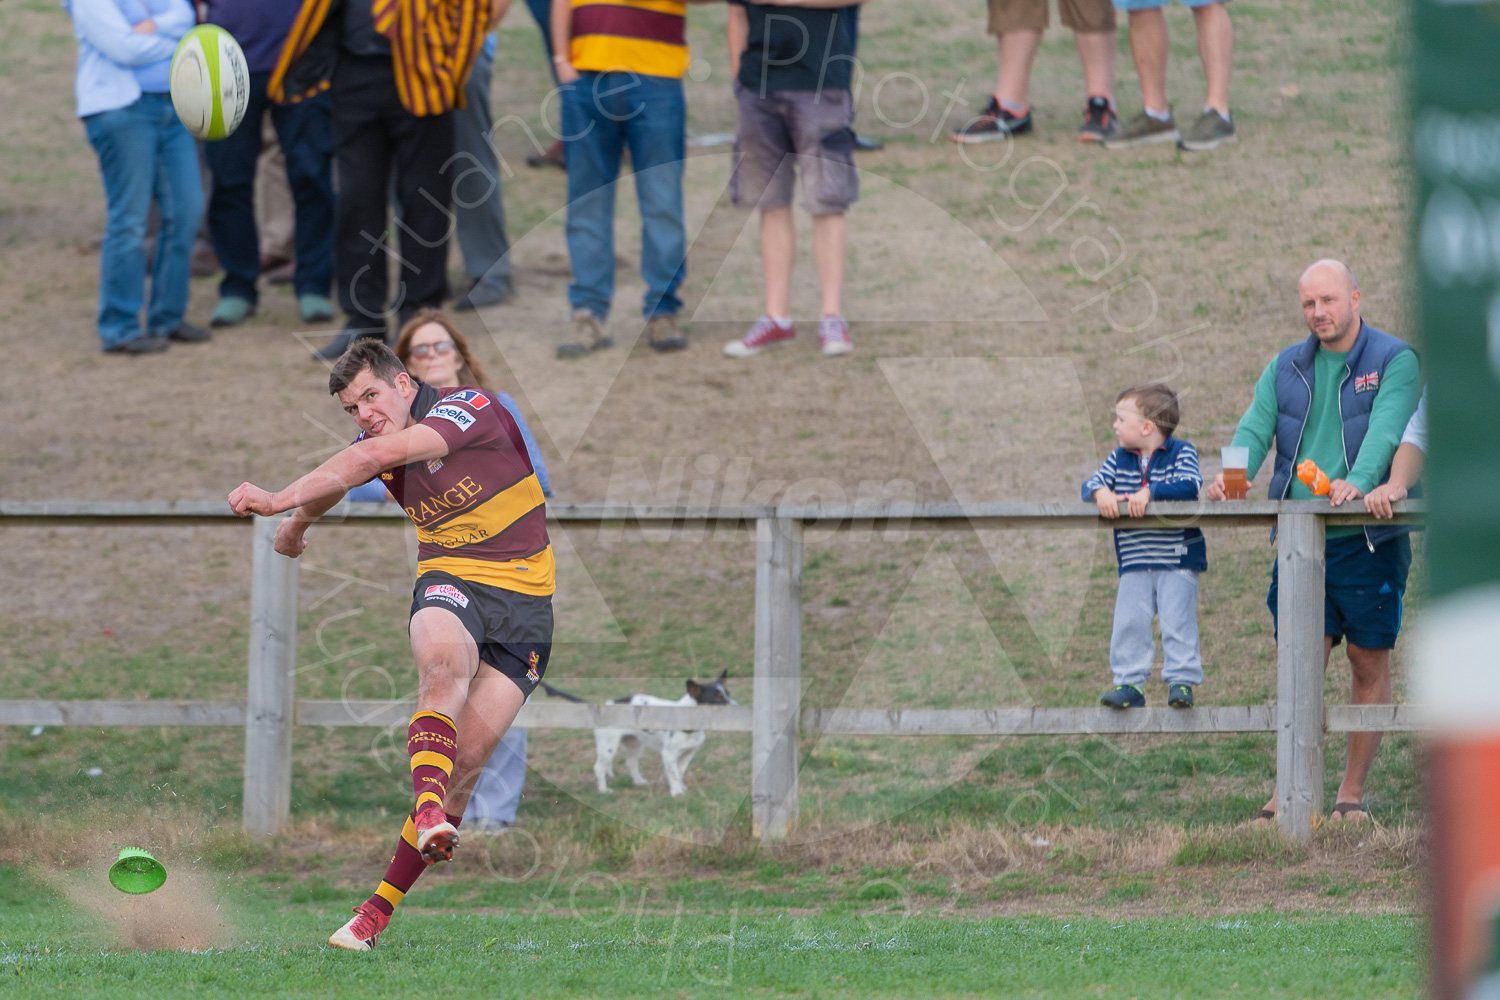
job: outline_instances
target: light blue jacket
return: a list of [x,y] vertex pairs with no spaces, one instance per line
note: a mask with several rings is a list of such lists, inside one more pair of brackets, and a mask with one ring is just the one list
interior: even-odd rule
[[129,106],[140,98],[142,90],[134,70],[171,58],[178,42],[196,23],[196,14],[188,0],[149,5],[161,11],[153,15],[157,30],[151,34],[136,33],[119,0],[62,0],[62,7],[72,17],[79,48],[75,83],[76,113],[79,118]]

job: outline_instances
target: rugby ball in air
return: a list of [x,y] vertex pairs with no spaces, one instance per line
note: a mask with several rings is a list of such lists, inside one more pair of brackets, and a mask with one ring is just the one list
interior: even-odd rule
[[249,99],[248,67],[241,47],[229,32],[215,25],[204,24],[191,29],[179,42],[170,65],[170,91],[174,109],[187,130],[202,140],[220,140],[234,132],[243,119]]

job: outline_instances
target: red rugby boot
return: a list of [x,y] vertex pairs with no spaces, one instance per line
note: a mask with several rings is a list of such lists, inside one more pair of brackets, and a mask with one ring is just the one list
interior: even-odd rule
[[355,916],[329,938],[328,943],[331,947],[353,951],[368,951],[375,947],[379,935],[388,925],[391,918],[367,902],[354,909]]
[[447,818],[441,806],[434,801],[426,801],[419,806],[414,816],[417,838],[416,848],[429,865],[452,859],[454,849],[460,844],[457,828]]

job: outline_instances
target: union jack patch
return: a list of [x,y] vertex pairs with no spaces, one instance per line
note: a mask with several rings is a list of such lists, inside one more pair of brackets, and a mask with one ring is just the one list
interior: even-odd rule
[[1364,375],[1356,376],[1354,380],[1354,390],[1356,393],[1368,391],[1378,391],[1380,380],[1380,375],[1378,371],[1373,371]]

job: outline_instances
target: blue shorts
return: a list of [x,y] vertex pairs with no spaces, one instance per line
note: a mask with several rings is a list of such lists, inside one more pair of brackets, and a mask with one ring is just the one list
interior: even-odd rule
[[[1133,11],[1157,9],[1168,5],[1171,0],[1112,0],[1113,7],[1117,10],[1124,11]],[[1216,2],[1228,2],[1228,0],[1179,0],[1182,6],[1189,8],[1205,7]]]
[[[1364,649],[1381,650],[1393,648],[1401,627],[1402,603],[1411,561],[1410,538],[1404,534],[1381,543],[1371,552],[1362,534],[1328,541],[1325,550],[1325,635],[1331,637],[1336,647],[1346,637],[1350,644]],[[1277,612],[1277,570],[1273,565],[1271,583],[1267,599],[1275,628]]]

